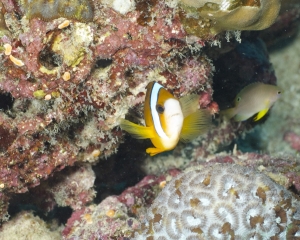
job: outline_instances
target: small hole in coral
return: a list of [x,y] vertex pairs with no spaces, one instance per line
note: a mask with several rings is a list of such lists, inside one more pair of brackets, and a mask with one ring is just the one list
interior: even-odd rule
[[111,65],[112,63],[112,59],[98,59],[95,64],[95,68],[105,68]]
[[45,149],[43,150],[50,150],[51,145],[50,142],[46,141],[44,141],[44,147]]
[[55,53],[50,49],[48,48],[44,48],[39,54],[39,60],[40,64],[47,68],[47,69],[51,70],[55,68],[56,67],[60,66],[62,63],[62,58],[59,54]]
[[8,110],[12,108],[14,102],[14,98],[10,95],[12,94],[7,93],[4,93],[0,94],[0,109],[6,111],[4,110]]

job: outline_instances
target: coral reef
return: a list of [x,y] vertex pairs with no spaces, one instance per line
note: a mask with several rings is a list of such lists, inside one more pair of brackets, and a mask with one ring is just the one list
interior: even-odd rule
[[[225,206],[234,204],[237,202],[249,201],[256,202],[256,206],[269,218],[285,217],[284,212],[291,208],[291,203],[295,206],[299,206],[299,202],[295,196],[286,189],[295,189],[298,194],[300,191],[300,174],[299,169],[294,167],[300,162],[299,158],[276,157],[251,153],[243,154],[237,151],[233,154],[221,153],[189,163],[190,169],[199,169],[200,174],[196,174],[198,178],[204,179],[208,171],[212,172],[211,183],[216,185],[218,181],[220,187],[224,183],[227,190],[230,189],[230,184],[234,185],[232,189],[228,193]],[[93,205],[74,212],[68,221],[62,235],[67,239],[75,239],[75,236],[85,237],[87,239],[96,239],[100,236],[101,239],[129,239],[135,234],[145,221],[147,212],[151,213],[149,208],[152,203],[158,200],[157,196],[163,193],[165,188],[171,188],[170,181],[173,183],[182,176],[186,176],[187,181],[191,180],[194,172],[183,172],[173,169],[157,175],[148,175],[136,185],[127,189],[118,196],[109,196],[98,205]],[[275,221],[272,228],[282,231],[286,231],[287,222],[287,218],[280,223]],[[216,191],[210,192],[218,206],[223,200],[224,196]],[[214,222],[213,211],[205,207],[206,218]],[[261,230],[262,218],[252,218],[252,224],[258,221],[257,228]],[[282,199],[285,197],[292,197],[292,202],[288,201],[276,202],[275,200]],[[266,209],[273,204],[279,206],[272,215],[272,208]],[[260,189],[262,182],[270,187],[268,192],[266,188]],[[288,211],[286,217],[291,217],[296,211]],[[157,165],[156,174],[162,170]],[[264,221],[268,226],[271,227],[271,222]],[[234,181],[241,183],[243,180],[243,184],[235,185]],[[266,194],[264,204],[262,203],[264,198],[264,190]],[[290,231],[298,231],[296,226]],[[227,224],[225,229],[230,230],[230,226]],[[246,173],[254,173],[246,177]],[[173,157],[170,161],[178,160]],[[168,200],[163,202],[168,205]],[[256,196],[258,187],[260,190]],[[224,179],[229,181],[225,184]],[[184,187],[182,183],[180,190]],[[232,181],[236,175],[236,180]],[[243,198],[248,194],[248,198]],[[187,185],[184,189],[188,190]],[[161,211],[162,214],[167,211]],[[272,194],[273,198],[269,199]],[[229,235],[230,231],[226,231]],[[237,197],[239,193],[240,198]]]
[[4,34],[5,35],[9,34],[8,28],[7,28],[4,16],[5,10],[3,6],[2,2],[0,2],[0,36],[1,38]]
[[300,204],[295,196],[281,186],[275,183],[264,175],[247,168],[236,165],[226,164],[214,164],[213,166],[202,169],[200,168],[192,168],[178,175],[170,181],[155,200],[147,212],[147,220],[142,227],[142,233],[136,235],[134,239],[148,239],[152,237],[154,239],[215,239],[238,238],[255,239],[259,238],[270,239],[277,237],[279,239],[287,239],[299,236],[300,232],[299,219],[300,221]]
[[193,34],[198,36],[202,36],[206,34],[216,34],[225,30],[261,30],[270,26],[275,20],[280,10],[281,0],[238,1],[231,1],[227,0],[221,1],[212,1],[200,0],[196,1],[186,0],[181,0],[183,9],[184,9],[180,16],[184,24],[185,29],[189,34]]
[[177,175],[180,172],[176,170],[171,170],[159,177],[152,175],[147,176],[136,185],[127,189],[121,194],[118,196],[112,196],[108,197],[97,206],[93,205],[74,212],[68,221],[64,230],[63,231],[63,237],[66,239],[76,239],[76,237],[93,240],[99,239],[107,240],[112,238],[123,239],[128,239],[132,234],[135,231],[140,227],[140,221],[135,217],[145,211],[149,203],[151,203],[158,193],[164,187],[167,180]]
[[[51,20],[47,18],[40,19],[38,14],[28,18],[25,16],[31,3],[41,4],[43,1],[33,1],[20,7],[16,1],[2,0],[4,13],[3,18],[10,33],[1,37],[0,42],[1,49],[0,62],[1,69],[0,78],[1,97],[4,111],[0,111],[0,133],[6,139],[0,138],[0,171],[2,191],[6,197],[14,193],[22,193],[40,184],[40,179],[45,179],[52,174],[79,161],[96,162],[99,158],[105,158],[116,152],[122,137],[121,130],[117,128],[119,118],[124,117],[129,108],[137,107],[139,113],[144,99],[145,87],[150,81],[158,80],[178,97],[193,92],[205,97],[205,104],[209,110],[211,104],[215,104],[212,100],[212,79],[213,65],[204,53],[200,53],[200,49],[205,45],[205,40],[196,39],[188,44],[185,40],[186,34],[183,30],[177,14],[173,14],[175,10],[163,2],[152,2],[151,10],[156,16],[150,19],[144,14],[149,5],[142,1],[130,8],[125,17],[109,5],[93,2],[94,22],[78,22],[73,18],[68,19],[60,18]],[[56,3],[60,1],[46,1],[45,5]],[[71,2],[77,5],[79,1]]]
[[25,212],[21,212],[7,223],[3,224],[2,228],[0,232],[0,239],[13,240],[27,239],[34,240],[44,239],[47,240],[57,240],[61,239],[61,235],[59,227],[54,223],[50,226],[46,224],[43,220],[36,216],[31,213]]
[[66,228],[62,232],[64,239],[72,240],[79,239],[88,239],[93,240],[100,239],[107,240],[111,239],[112,234],[117,238],[125,237],[124,239],[128,238],[133,230],[134,230],[139,226],[139,222],[135,219],[129,216],[126,206],[122,203],[115,197],[112,196],[107,198],[98,205],[92,205],[79,211],[74,213],[68,221]]
[[92,21],[94,15],[92,1],[88,0],[56,0],[52,1],[36,0],[19,0],[20,6],[24,8],[23,10],[29,19],[36,18],[40,18],[44,20],[50,20],[58,18],[63,17],[70,19],[75,19],[80,21],[87,22]]
[[286,132],[284,136],[284,139],[291,147],[299,152],[300,150],[300,136],[297,134],[293,132]]
[[[254,154],[214,154],[243,133],[264,121],[256,123],[249,121],[238,123],[218,120],[218,111],[229,107],[236,94],[245,86],[257,81],[276,85],[276,78],[269,60],[267,49],[259,35],[269,42],[264,34],[235,31],[222,33],[223,30],[254,29],[264,28],[274,21],[280,2],[273,0],[270,15],[266,14],[267,1],[248,1],[248,5],[262,3],[254,6],[234,6],[227,11],[217,10],[220,18],[215,20],[209,16],[201,16],[198,10],[213,11],[210,6],[219,7],[215,0],[211,6],[205,5],[196,8],[171,0],[160,1],[132,0],[71,1],[1,0],[0,9],[0,211],[0,222],[9,219],[8,211],[9,200],[13,208],[17,203],[30,204],[47,214],[58,206],[63,206],[73,212],[61,234],[66,239],[125,239],[131,238],[144,219],[148,208],[169,180],[179,174],[180,170],[168,170],[175,166],[181,170],[192,164],[206,167],[218,163],[234,163],[253,168],[270,177],[279,184],[298,193],[300,189],[300,175],[297,167],[298,159]],[[147,83],[157,81],[178,98],[194,92],[199,95],[199,107],[208,109],[215,118],[213,130],[188,144],[179,144],[171,153],[150,159],[144,154],[145,145],[137,140],[133,140],[118,128],[118,119],[125,118],[143,125],[142,113]],[[283,12],[271,30],[278,37],[289,24],[289,33],[296,33],[293,27],[298,25],[300,7],[291,11]],[[25,213],[16,215],[10,210],[13,219],[4,226],[20,225],[15,220],[26,223],[25,219],[33,219],[34,225],[49,232],[38,219]],[[231,20],[244,11],[251,10],[254,14],[241,26]],[[147,176],[132,188],[127,187],[145,175],[139,168],[142,164]],[[233,234],[234,229],[227,224],[224,228],[227,234]],[[286,133],[293,132],[299,135],[298,129],[284,128]],[[264,223],[262,217],[254,220],[259,222],[255,227],[260,228]],[[292,204],[288,203],[278,210],[282,213]],[[66,219],[59,219],[59,224],[65,224]],[[291,196],[285,189],[281,191],[287,196]],[[283,189],[272,184],[274,190]],[[112,186],[117,180],[121,186]],[[283,232],[287,228],[276,226]],[[292,210],[286,216],[291,218]],[[127,188],[122,194],[122,186]],[[293,206],[299,203],[294,199]],[[55,10],[60,4],[60,11]]]

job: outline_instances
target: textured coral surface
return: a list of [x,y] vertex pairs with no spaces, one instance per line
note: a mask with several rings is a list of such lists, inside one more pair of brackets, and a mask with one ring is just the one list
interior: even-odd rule
[[46,224],[43,220],[37,217],[30,213],[24,211],[20,213],[10,222],[5,224],[1,230],[0,235],[0,239],[15,240],[24,239],[37,240],[41,239],[50,240],[57,240],[61,239],[60,231],[56,231],[57,227],[54,223],[52,231]]
[[155,239],[230,239],[234,238],[241,239],[269,239],[279,237],[276,239],[289,239],[300,235],[300,205],[296,198],[288,191],[281,186],[275,183],[266,176],[247,168],[236,165],[226,164],[213,164],[215,165],[202,169],[197,167],[188,170],[178,175],[169,182],[153,203],[147,212],[147,219],[142,226],[142,234],[136,234],[135,239],[147,239],[151,236]]

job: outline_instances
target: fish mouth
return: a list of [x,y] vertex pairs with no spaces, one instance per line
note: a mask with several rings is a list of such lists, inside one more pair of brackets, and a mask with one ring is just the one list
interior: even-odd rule
[[176,113],[169,116],[169,118],[171,118],[175,116],[180,116],[182,114],[178,113]]

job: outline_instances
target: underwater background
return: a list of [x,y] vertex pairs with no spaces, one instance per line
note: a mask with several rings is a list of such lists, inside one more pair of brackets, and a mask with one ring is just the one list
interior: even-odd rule
[[[297,239],[300,235],[300,174],[299,170],[300,130],[300,57],[300,3],[296,0],[212,1],[166,0],[69,0],[44,1],[40,0],[0,0],[0,236],[0,240],[45,239],[102,239]],[[199,95],[197,108],[206,110],[211,116],[211,126],[191,142],[179,142],[173,150],[150,156],[145,151],[153,145],[149,139],[136,139],[119,127],[121,118],[143,126],[146,86],[153,81],[158,82],[178,100],[193,93]],[[244,121],[222,118],[222,111],[234,106],[234,99],[245,87],[257,82],[279,86],[281,95],[262,119],[255,121],[254,116]],[[249,102],[258,97],[254,95],[249,97]]]

